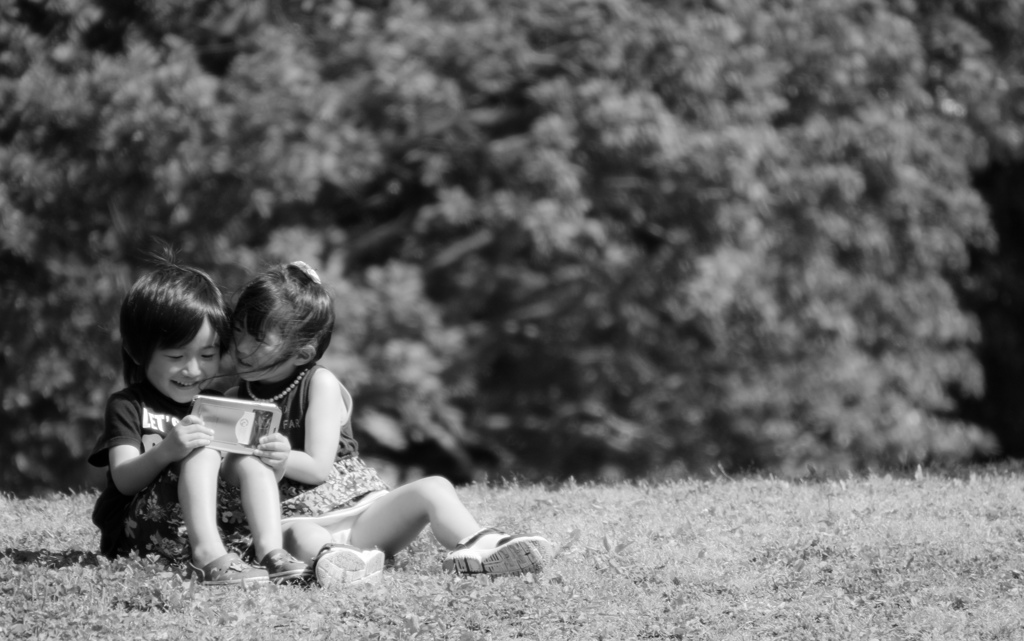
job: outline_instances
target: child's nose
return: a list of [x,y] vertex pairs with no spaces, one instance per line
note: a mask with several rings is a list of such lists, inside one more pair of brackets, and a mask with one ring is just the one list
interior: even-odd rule
[[185,372],[187,375],[195,377],[200,375],[202,371],[200,367],[199,360],[196,358],[190,358],[185,363]]

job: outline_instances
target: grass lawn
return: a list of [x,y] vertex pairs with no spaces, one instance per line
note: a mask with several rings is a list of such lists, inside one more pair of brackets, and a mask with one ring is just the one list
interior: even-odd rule
[[22,500],[0,496],[0,639],[449,639],[461,641],[492,639],[1024,639],[1024,520],[1024,478],[1019,472],[980,467],[943,475],[875,476],[838,481],[798,482],[760,478],[601,486],[569,484],[554,490],[536,486],[464,487],[458,492],[481,521],[513,531],[544,534],[560,548],[550,569],[536,577],[460,578],[440,573],[442,549],[427,532],[387,570],[382,586],[332,591],[273,585],[249,589],[205,589],[154,563],[135,559],[110,562],[93,554],[99,540],[89,518],[93,494]]

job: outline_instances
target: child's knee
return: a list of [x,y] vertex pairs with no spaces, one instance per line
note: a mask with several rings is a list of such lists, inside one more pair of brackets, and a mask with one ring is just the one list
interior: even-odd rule
[[440,476],[428,476],[420,479],[414,482],[420,485],[424,492],[432,495],[455,494],[455,489],[451,481],[444,477]]
[[237,456],[231,458],[231,464],[236,471],[241,475],[264,474],[273,474],[271,469],[254,456]]
[[192,450],[182,461],[183,462],[199,461],[200,460],[208,462],[220,462],[221,457],[221,453],[217,450],[205,447],[200,447]]
[[321,526],[310,522],[299,522],[290,524],[282,528],[282,532],[286,545],[290,549],[297,547],[308,541],[330,540],[330,533]]
[[273,471],[254,456],[232,455],[224,459],[223,468],[224,476],[231,484],[238,485],[256,479],[274,479]]
[[221,456],[218,451],[208,448],[196,448],[180,461],[178,468],[179,474],[188,474],[192,471],[203,470],[215,470],[221,465]]
[[331,534],[324,528],[313,523],[295,523],[284,527],[282,532],[284,547],[298,558],[310,564],[323,546],[331,542]]

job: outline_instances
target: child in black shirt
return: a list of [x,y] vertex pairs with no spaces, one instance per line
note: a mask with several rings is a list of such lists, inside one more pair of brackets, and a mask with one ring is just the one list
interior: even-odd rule
[[[109,466],[106,489],[99,495],[92,518],[101,531],[101,552],[108,556],[156,553],[175,562],[188,562],[207,584],[233,584],[310,576],[311,570],[282,549],[279,495],[273,469],[263,462],[278,456],[273,438],[253,456],[223,456],[216,450],[208,448],[212,431],[198,417],[190,415],[191,401],[218,374],[220,361],[230,341],[230,324],[221,292],[204,271],[168,263],[137,280],[123,301],[120,318],[124,380],[128,387],[112,395],[107,403],[104,431],[88,461],[95,466]],[[226,517],[218,528],[218,497],[231,494],[219,491],[229,479],[241,489],[241,505],[219,506]],[[260,568],[243,563],[238,553],[248,549],[250,541],[242,514],[247,518]]]

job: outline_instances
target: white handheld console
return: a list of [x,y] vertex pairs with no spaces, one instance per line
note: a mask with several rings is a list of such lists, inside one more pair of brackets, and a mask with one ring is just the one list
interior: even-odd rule
[[278,431],[281,421],[282,412],[276,404],[215,396],[199,395],[194,399],[191,414],[199,416],[207,427],[213,428],[215,434],[209,447],[227,452],[243,454],[252,454],[258,445],[261,437]]

